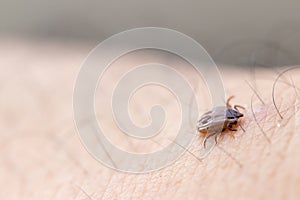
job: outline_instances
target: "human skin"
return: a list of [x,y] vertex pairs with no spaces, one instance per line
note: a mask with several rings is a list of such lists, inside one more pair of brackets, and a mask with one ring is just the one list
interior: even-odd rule
[[[275,101],[283,117],[281,120],[272,101],[272,86],[281,69],[257,69],[255,78],[248,70],[232,67],[220,68],[227,97],[231,95],[236,95],[231,104],[239,104],[245,107],[241,112],[245,115],[240,123],[246,131],[244,133],[239,127],[237,132],[233,133],[234,138],[227,134],[218,140],[218,144],[209,155],[200,161],[190,154],[199,155],[203,139],[199,136],[195,139],[187,152],[172,164],[160,170],[143,174],[136,174],[124,173],[108,168],[98,162],[88,153],[81,143],[73,121],[72,98],[74,83],[82,61],[92,46],[79,44],[63,44],[59,42],[39,42],[18,40],[6,40],[1,42],[1,55],[4,55],[1,67],[1,101],[0,105],[1,113],[1,139],[0,148],[1,160],[0,171],[1,199],[187,199],[297,199],[300,194],[300,177],[299,173],[300,163],[300,137],[298,133],[299,121],[299,99],[297,95],[300,76],[300,70],[295,69],[286,75],[285,79],[280,80],[275,89]],[[263,104],[254,93],[245,80],[258,91],[265,104]],[[253,113],[251,107],[251,99],[252,103]]]

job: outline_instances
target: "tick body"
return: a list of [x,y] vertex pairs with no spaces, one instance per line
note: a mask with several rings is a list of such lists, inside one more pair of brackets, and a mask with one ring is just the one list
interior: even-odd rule
[[240,108],[244,109],[242,106],[236,105],[233,108],[230,104],[230,100],[235,96],[230,96],[232,97],[229,97],[225,106],[216,107],[210,111],[207,112],[202,115],[200,119],[197,123],[197,130],[199,133],[205,137],[204,142],[204,146],[205,148],[206,140],[210,137],[215,136],[215,140],[217,144],[217,136],[225,130],[236,131],[235,127],[237,126],[239,122],[239,118],[243,117],[243,114],[239,112],[238,108]]

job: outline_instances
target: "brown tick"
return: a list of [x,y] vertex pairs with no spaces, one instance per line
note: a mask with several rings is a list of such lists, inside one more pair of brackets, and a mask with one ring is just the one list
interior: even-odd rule
[[204,148],[206,147],[206,143],[207,139],[213,136],[215,136],[215,141],[217,144],[217,137],[218,135],[226,130],[234,131],[238,130],[234,128],[238,125],[239,119],[241,117],[243,117],[243,114],[239,112],[238,108],[244,109],[245,108],[239,105],[234,105],[234,107],[233,108],[230,104],[230,100],[235,96],[232,96],[227,99],[226,106],[224,106],[216,107],[210,111],[204,113],[198,121],[197,124],[197,130],[201,135],[205,137],[203,142]]

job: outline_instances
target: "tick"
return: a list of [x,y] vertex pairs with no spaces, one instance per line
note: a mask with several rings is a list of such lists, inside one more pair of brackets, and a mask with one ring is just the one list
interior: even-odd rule
[[212,110],[205,113],[200,118],[197,123],[197,130],[203,137],[204,135],[204,143],[203,141],[204,148],[206,147],[206,143],[207,139],[213,136],[215,136],[215,141],[217,144],[217,137],[218,135],[226,130],[234,131],[238,131],[237,130],[236,128],[239,123],[239,118],[243,117],[244,115],[243,114],[239,112],[238,108],[245,109],[245,108],[239,105],[235,105],[232,107],[230,103],[231,99],[235,97],[234,96],[230,96],[226,102],[226,106],[221,106],[213,108]]

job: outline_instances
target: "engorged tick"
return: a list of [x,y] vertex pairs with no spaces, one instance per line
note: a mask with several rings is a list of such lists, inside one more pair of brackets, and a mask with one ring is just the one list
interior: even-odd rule
[[215,107],[210,111],[209,111],[203,114],[197,123],[197,130],[201,135],[205,137],[203,145],[206,147],[206,143],[207,139],[213,136],[215,136],[215,141],[217,144],[217,136],[221,133],[228,129],[228,130],[233,131],[237,131],[237,129],[235,128],[238,124],[240,116],[241,117],[243,117],[243,114],[239,112],[238,108],[244,109],[245,108],[239,105],[234,105],[234,107],[233,108],[230,104],[230,100],[235,96],[232,96],[227,99],[226,106]]

